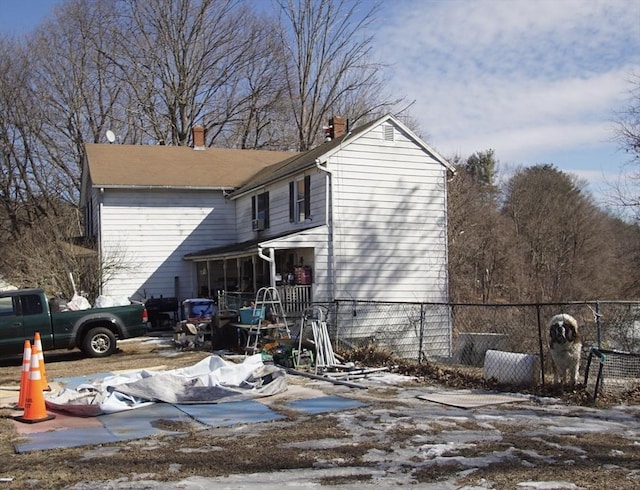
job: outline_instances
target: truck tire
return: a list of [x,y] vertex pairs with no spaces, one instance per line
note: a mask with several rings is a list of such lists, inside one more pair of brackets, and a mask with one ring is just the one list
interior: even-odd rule
[[83,339],[81,349],[86,356],[94,358],[108,357],[116,351],[116,339],[114,334],[108,329],[104,327],[97,327],[90,330]]

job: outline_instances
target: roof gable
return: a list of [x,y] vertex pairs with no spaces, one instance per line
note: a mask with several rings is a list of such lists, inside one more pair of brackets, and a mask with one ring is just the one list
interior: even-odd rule
[[268,166],[260,171],[250,179],[239,189],[233,193],[231,197],[237,197],[252,190],[278,180],[305,170],[325,161],[338,151],[357,140],[377,126],[387,122],[391,122],[405,132],[414,143],[453,173],[456,168],[447,161],[423,141],[411,130],[391,115],[387,115],[377,120],[373,121],[346,133],[342,136],[331,141],[326,142],[307,152],[297,154],[281,162]]

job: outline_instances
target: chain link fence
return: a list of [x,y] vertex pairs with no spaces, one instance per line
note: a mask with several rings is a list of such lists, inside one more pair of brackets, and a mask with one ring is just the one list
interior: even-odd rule
[[[583,346],[581,376],[584,376],[586,360],[592,347],[634,353],[640,352],[640,302],[618,301],[524,304],[463,304],[379,302],[348,300],[338,300],[333,303],[323,305],[328,311],[327,323],[334,346],[347,349],[371,346],[390,352],[402,358],[419,362],[428,361],[483,369],[504,374],[504,380],[514,384],[525,382],[552,382],[552,367],[548,349],[547,321],[558,313],[568,313],[578,320]],[[626,376],[640,379],[640,372],[632,366]]]

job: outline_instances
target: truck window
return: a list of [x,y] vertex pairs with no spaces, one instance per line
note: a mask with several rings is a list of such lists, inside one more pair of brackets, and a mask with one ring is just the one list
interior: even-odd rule
[[0,297],[0,316],[10,316],[14,314],[13,302],[11,296],[7,297]]
[[22,312],[23,316],[42,314],[43,310],[42,301],[40,295],[21,295],[22,305]]

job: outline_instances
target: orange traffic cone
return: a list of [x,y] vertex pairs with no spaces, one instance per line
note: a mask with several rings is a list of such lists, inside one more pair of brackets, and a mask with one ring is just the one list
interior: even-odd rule
[[39,366],[41,374],[41,379],[43,390],[50,390],[50,388],[47,379],[42,346],[41,339],[39,332],[35,332],[34,339],[34,345],[37,352],[39,362]]
[[20,390],[18,402],[18,408],[24,409],[27,394],[29,373],[30,368],[31,352],[31,346],[29,340],[25,340],[24,343],[23,359],[21,375],[20,386]]
[[23,416],[15,417],[15,420],[27,423],[35,423],[44,421],[54,419],[55,415],[49,415],[46,410],[45,402],[42,388],[42,384],[38,356],[32,353],[31,357],[27,390],[24,412]]

